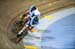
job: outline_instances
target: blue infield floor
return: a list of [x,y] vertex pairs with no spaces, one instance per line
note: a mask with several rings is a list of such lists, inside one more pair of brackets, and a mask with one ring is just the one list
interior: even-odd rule
[[[41,20],[40,18],[40,23],[34,28],[34,32],[32,33],[31,33],[23,39],[24,46],[25,46],[30,49],[32,48],[33,49],[75,49],[75,7],[71,7],[73,8],[70,8],[58,11],[58,12],[48,15],[44,16]],[[28,46],[30,47],[27,47]]]

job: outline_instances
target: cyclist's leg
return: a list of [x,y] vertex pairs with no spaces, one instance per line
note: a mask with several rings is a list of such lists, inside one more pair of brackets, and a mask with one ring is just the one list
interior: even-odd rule
[[17,37],[21,36],[23,32],[28,26],[25,25],[22,29],[18,32]]

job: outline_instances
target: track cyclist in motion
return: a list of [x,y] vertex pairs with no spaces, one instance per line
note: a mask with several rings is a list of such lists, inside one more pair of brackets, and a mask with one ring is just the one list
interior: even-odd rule
[[[29,31],[30,31],[39,23],[39,19],[40,13],[37,7],[35,6],[31,6],[27,12],[27,17],[25,17],[25,19],[30,18],[27,23],[26,23],[24,27],[29,27]],[[18,32],[17,37],[21,36],[22,32],[23,34],[24,28],[23,28]]]

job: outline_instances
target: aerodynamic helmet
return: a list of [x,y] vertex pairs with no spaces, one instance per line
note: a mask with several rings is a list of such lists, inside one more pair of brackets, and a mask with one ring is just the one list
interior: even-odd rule
[[37,7],[36,6],[32,6],[31,8],[31,12],[37,9]]

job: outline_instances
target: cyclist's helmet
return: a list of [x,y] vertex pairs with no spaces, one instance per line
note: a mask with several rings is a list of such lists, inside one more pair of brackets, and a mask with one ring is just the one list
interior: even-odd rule
[[36,6],[32,6],[31,11],[31,12],[37,9],[37,7]]

